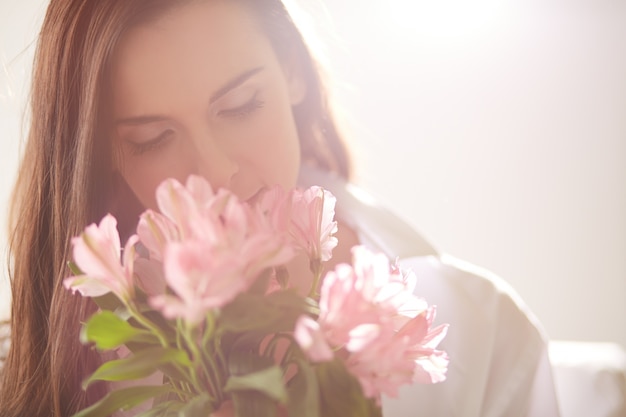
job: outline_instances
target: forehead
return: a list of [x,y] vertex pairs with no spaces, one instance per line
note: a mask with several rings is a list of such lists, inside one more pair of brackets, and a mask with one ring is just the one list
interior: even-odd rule
[[251,12],[238,2],[214,1],[200,1],[176,7],[149,21],[131,29],[122,38],[114,55],[111,76],[114,98],[117,96],[115,113],[125,112],[127,108],[134,109],[143,106],[142,102],[158,101],[164,96],[173,100],[178,96],[198,95],[201,91],[209,94],[235,75],[254,67],[270,67],[278,65],[273,49]]

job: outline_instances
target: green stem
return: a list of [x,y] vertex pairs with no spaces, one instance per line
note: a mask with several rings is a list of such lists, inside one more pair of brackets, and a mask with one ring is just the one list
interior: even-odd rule
[[[193,383],[194,387],[198,393],[204,391],[201,386],[199,382],[197,371],[197,363],[200,358],[201,363],[202,361],[198,349],[193,338],[192,332],[193,328],[179,321],[177,324],[178,326],[178,330],[183,332],[182,333],[188,348],[191,352],[192,358],[192,365],[190,370],[191,374],[191,382]],[[183,326],[183,329],[179,328]]]
[[206,317],[204,333],[202,336],[202,343],[199,352],[196,346],[196,352],[198,352],[199,359],[212,395],[217,396],[220,402],[222,397],[219,385],[220,379],[216,365],[208,351],[209,345],[214,336],[215,322],[215,317],[210,312]]
[[202,346],[203,348],[207,346],[213,335],[215,328],[215,320],[212,314],[210,313],[206,316],[205,327],[202,339]]
[[[220,376],[218,374],[219,371],[216,367],[215,363],[208,352],[203,349],[201,353],[203,358],[202,363],[207,379],[211,393],[214,397],[215,396],[221,403],[222,397],[221,389],[219,389]],[[207,368],[205,361],[209,363],[209,367]]]
[[[136,308],[134,304],[128,303],[126,307],[133,317],[142,325],[147,329],[153,332],[157,336],[163,348],[169,348],[170,346],[166,336],[157,325],[153,323],[146,317]],[[187,379],[190,379],[195,382],[195,376],[192,368],[191,373],[183,367],[182,368],[179,364],[173,363],[177,370],[184,374]],[[192,392],[187,385],[187,392],[191,393]],[[180,397],[182,393],[177,390],[177,393]],[[177,345],[179,341],[177,336]],[[180,346],[177,347],[180,349]],[[182,388],[182,381],[181,386]]]
[[173,387],[176,394],[180,400],[184,400],[186,396],[183,390],[182,383],[181,381],[176,381],[169,377],[168,378],[172,387]]
[[126,307],[132,316],[134,318],[142,325],[147,329],[153,332],[159,340],[162,346],[166,348],[170,346],[165,335],[158,326],[153,323],[142,314],[139,311],[132,303],[125,303]]
[[284,374],[286,374],[288,366],[294,354],[294,349],[296,345],[296,342],[292,335],[284,333],[276,333],[268,343],[263,355],[272,359],[273,360],[275,356],[275,352],[276,348],[278,342],[282,339],[286,340],[288,343],[287,347],[283,355],[280,359],[279,365],[283,371]]
[[321,278],[323,269],[323,265],[320,259],[312,259],[309,264],[311,272],[313,273],[313,282],[310,290],[308,296],[316,300],[319,300],[319,294],[318,287],[320,283]]
[[217,336],[214,340],[214,350],[217,354],[219,365],[220,375],[223,375],[227,368],[227,362],[226,357],[225,357],[221,347],[221,336]]

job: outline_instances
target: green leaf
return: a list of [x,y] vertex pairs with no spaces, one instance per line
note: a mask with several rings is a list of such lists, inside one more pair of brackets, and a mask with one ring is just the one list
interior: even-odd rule
[[178,417],[178,411],[182,408],[184,404],[179,401],[172,401],[165,403],[161,403],[152,407],[150,410],[147,410],[135,416],[136,417]]
[[236,376],[245,375],[250,373],[268,368],[274,365],[274,363],[272,359],[266,357],[260,356],[256,350],[246,349],[229,349],[228,364],[228,369],[230,374]]
[[298,373],[289,381],[288,388],[289,396],[287,406],[289,415],[301,417],[320,417],[320,396],[316,374],[312,366],[307,362],[297,358],[295,361],[298,367]]
[[268,302],[268,300],[263,296],[245,293],[238,296],[235,300],[224,307],[220,316],[219,325],[221,330],[233,332],[244,332],[267,327],[281,318],[282,315],[280,310]]
[[[282,378],[282,373],[278,367],[280,375],[275,371],[265,372],[271,368],[277,368],[270,358],[260,356],[256,351],[242,350],[231,350],[228,359],[229,370],[231,375],[223,391],[230,391],[235,410],[236,417],[268,417],[277,415],[277,399],[287,395]],[[281,388],[285,393],[281,393]]]
[[[319,386],[321,401],[321,415],[331,417],[381,417],[382,413],[381,408],[376,405],[374,400],[364,396],[360,384],[356,378],[348,372],[343,363],[338,360],[317,364],[315,368]],[[341,396],[336,394],[341,392]]]
[[112,381],[133,380],[147,377],[156,371],[160,365],[172,362],[184,364],[186,366],[191,364],[186,352],[177,349],[156,347],[143,350],[136,353],[127,358],[109,361],[103,364],[88,378],[82,383],[85,390],[92,382],[100,380],[107,381]]
[[129,410],[152,398],[172,390],[170,386],[163,385],[159,386],[143,386],[131,387],[110,392],[101,400],[95,404],[73,415],[72,417],[108,417],[120,410]]
[[225,392],[252,390],[260,392],[277,401],[285,403],[287,399],[287,394],[282,377],[283,375],[281,368],[275,365],[268,368],[247,374],[237,376],[233,375],[229,377],[224,388]]
[[[187,381],[189,377],[179,370],[179,368],[170,363],[159,365],[159,369],[165,376],[178,381]],[[181,365],[183,364],[178,363]]]
[[266,396],[256,391],[239,391],[233,393],[232,397],[235,413],[235,417],[276,417],[278,408],[277,403]]
[[210,415],[215,410],[212,404],[213,400],[208,394],[204,393],[200,395],[195,397],[191,400],[182,408],[180,410],[177,417],[206,417]]
[[[175,326],[170,322],[166,321],[160,313],[151,310],[147,310],[140,313],[155,326],[159,328],[166,341],[171,345],[176,344],[176,333]],[[154,339],[147,340],[147,339],[138,338],[127,342],[126,345],[131,352],[138,352],[153,347],[157,345],[161,346],[161,341],[155,342]],[[128,323],[134,327],[143,327],[143,325],[133,317],[128,317]],[[155,335],[151,330],[147,330],[151,335]]]
[[[152,408],[143,412],[134,417],[179,417],[179,413],[186,405],[186,403],[182,402],[173,390],[169,392],[154,399]],[[170,396],[174,399],[166,401],[159,402],[159,398],[162,398],[166,396]],[[204,415],[207,416],[208,414]]]
[[159,340],[149,332],[145,330],[135,328],[126,321],[122,319],[113,312],[104,310],[93,315],[82,329],[81,334],[81,342],[86,343],[91,342],[95,343],[96,347],[101,350],[114,349],[121,345],[131,341],[150,342],[155,343]]
[[[176,411],[180,409],[184,404],[180,402],[180,398],[177,394],[173,392],[169,392],[154,399],[153,404],[155,406],[161,406],[161,404],[168,404],[168,408],[169,407]],[[165,385],[167,380],[164,375],[164,383]],[[183,381],[184,379],[178,379]]]
[[219,321],[219,327],[222,331],[233,332],[261,331],[267,333],[293,331],[297,319],[303,314],[310,314],[313,309],[302,296],[291,290],[278,291],[269,295],[261,295],[246,293],[240,295],[223,309]]

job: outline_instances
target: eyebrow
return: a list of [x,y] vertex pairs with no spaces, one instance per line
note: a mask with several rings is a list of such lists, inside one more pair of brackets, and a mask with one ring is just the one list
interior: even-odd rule
[[[209,101],[211,105],[220,98],[244,83],[253,76],[262,71],[265,67],[255,67],[240,74],[230,80],[212,94]],[[116,125],[126,124],[129,125],[135,125],[161,121],[166,120],[167,117],[160,115],[147,115],[143,116],[139,116],[120,119],[116,120]]]
[[211,96],[210,101],[211,104],[232,90],[239,86],[245,82],[250,78],[258,73],[264,69],[264,67],[256,67],[245,72],[235,77],[220,88]]

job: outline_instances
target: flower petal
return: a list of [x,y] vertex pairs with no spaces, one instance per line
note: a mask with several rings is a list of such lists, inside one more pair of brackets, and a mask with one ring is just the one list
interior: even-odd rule
[[334,355],[332,350],[325,339],[318,323],[308,316],[301,316],[297,321],[294,332],[294,338],[313,362],[321,362],[333,360]]
[[84,275],[75,276],[64,279],[63,283],[66,289],[70,289],[74,294],[77,290],[83,297],[98,297],[111,292],[111,288],[106,285],[102,280]]

